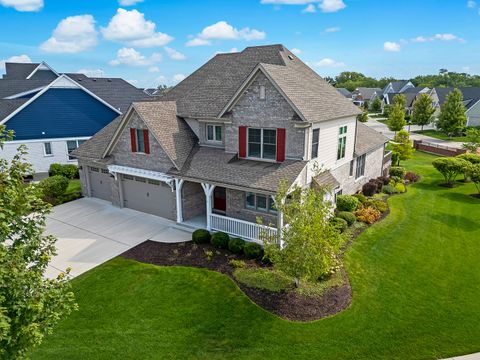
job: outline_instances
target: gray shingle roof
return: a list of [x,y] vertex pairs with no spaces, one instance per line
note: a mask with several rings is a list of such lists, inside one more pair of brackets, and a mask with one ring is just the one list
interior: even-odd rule
[[383,92],[382,93],[382,89],[378,88],[358,87],[353,93],[354,94],[359,94],[361,95],[363,100],[370,100],[375,93],[380,96]]
[[366,125],[362,123],[357,121],[356,139],[354,152],[355,156],[359,156],[369,152],[382,146],[390,140],[387,137]]
[[19,107],[25,103],[29,99],[0,99],[0,119],[3,119],[18,108]]
[[324,171],[315,177],[313,179],[316,184],[322,186],[326,186],[332,189],[334,189],[339,186],[340,186],[340,184],[330,171]]
[[[462,87],[458,89],[462,92],[465,107],[467,110],[480,100],[480,87]],[[440,106],[444,103],[448,94],[455,89],[452,87],[447,87],[443,88],[439,87],[434,88],[434,89],[439,99]]]
[[308,162],[303,161],[287,160],[282,163],[272,163],[239,159],[235,154],[227,153],[221,148],[195,147],[181,170],[170,170],[170,174],[183,178],[203,180],[222,185],[229,186],[233,186],[272,193],[276,192],[282,180],[286,181],[288,185],[291,185],[301,172]]
[[348,89],[344,88],[337,88],[337,91],[343,95],[344,96],[348,98],[351,98],[352,96],[352,94]]
[[21,93],[35,89],[42,88],[48,85],[52,80],[24,80],[4,79],[0,79],[0,98],[4,98]]
[[152,101],[150,102],[134,102],[132,105],[137,113],[147,125],[150,130],[172,161],[177,169],[182,168],[197,140],[195,135],[184,119],[177,117],[177,109],[174,101]]
[[266,46],[249,47],[238,53],[218,54],[167,93],[162,99],[177,101],[178,115],[186,117],[201,118],[218,116],[252,72],[259,64],[263,66],[292,101],[299,105],[308,116],[312,116],[314,122],[328,117],[334,118],[358,113],[358,109],[350,103],[316,73],[282,45],[270,45]]
[[80,158],[84,158],[94,160],[100,160],[113,136],[121,122],[123,115],[120,115],[98,132],[92,137],[88,140],[83,143],[76,149],[71,154]]
[[34,71],[40,64],[38,63],[19,63],[5,62],[5,68],[6,72],[3,76],[3,79],[24,79]]

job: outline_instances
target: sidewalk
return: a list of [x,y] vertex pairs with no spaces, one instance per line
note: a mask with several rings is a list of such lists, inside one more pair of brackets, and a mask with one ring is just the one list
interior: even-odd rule
[[[420,134],[413,133],[413,131],[417,131],[421,130],[421,127],[417,125],[410,125],[410,138],[413,140],[422,140],[432,144],[441,145],[453,148],[462,149],[462,142],[454,142],[435,138]],[[369,117],[369,121],[365,124],[372,128],[388,137],[388,138],[393,139],[394,137],[394,132],[389,130],[386,124],[378,121],[378,119],[372,118]],[[434,127],[429,125],[424,127],[424,129],[433,129]],[[403,128],[408,131],[408,125]]]

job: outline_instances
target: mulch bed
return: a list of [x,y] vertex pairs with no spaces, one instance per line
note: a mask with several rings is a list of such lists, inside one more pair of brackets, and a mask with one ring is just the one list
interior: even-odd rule
[[[242,259],[251,267],[267,267],[268,265],[252,260],[247,260],[242,256],[236,255],[227,250],[214,248],[211,244],[201,244],[197,245],[190,242],[171,244],[147,241],[121,254],[125,258],[161,266],[188,266],[208,269],[222,273],[231,277],[248,297],[259,306],[285,319],[299,321],[308,321],[317,320],[337,313],[348,307],[351,301],[352,295],[350,284],[347,276],[342,269],[342,275],[344,280],[343,285],[329,288],[320,296],[303,296],[294,291],[287,291],[273,292],[262,289],[248,287],[238,282],[233,276],[234,269],[229,263],[229,259]],[[210,251],[214,254],[209,261],[204,251]]]

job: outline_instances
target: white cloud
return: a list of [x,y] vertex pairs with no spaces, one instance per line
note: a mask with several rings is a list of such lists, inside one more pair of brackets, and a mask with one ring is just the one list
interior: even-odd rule
[[159,67],[155,66],[151,66],[150,68],[149,66],[148,72],[152,73],[156,73],[160,72],[160,71]]
[[302,11],[304,13],[315,13],[316,11],[316,7],[312,4],[311,3],[307,5]]
[[454,41],[465,42],[465,40],[453,34],[449,33],[440,33],[429,37],[421,36],[411,39],[412,42],[420,43],[437,41]]
[[426,37],[422,36],[419,36],[417,37],[413,39],[412,38],[412,42],[417,42],[421,43],[429,41]]
[[134,79],[127,79],[126,81],[130,83],[130,84],[134,86],[138,86],[139,82],[138,80]]
[[319,7],[322,11],[323,12],[327,13],[336,12],[345,8],[346,6],[343,0],[323,0],[319,5]]
[[399,52],[401,48],[400,44],[393,42],[388,41],[384,43],[383,47],[385,51],[392,52]]
[[13,7],[15,10],[23,12],[34,12],[39,11],[43,8],[44,4],[43,0],[0,0],[0,5],[2,5],[6,7]]
[[467,7],[470,8],[475,8],[477,4],[476,3],[476,2],[472,0],[468,0],[470,1],[467,1]]
[[43,51],[55,53],[76,53],[84,51],[94,47],[97,43],[97,32],[95,28],[95,21],[92,15],[78,15],[76,16],[70,16],[60,21],[60,22],[54,30],[51,37],[39,46]]
[[342,29],[339,27],[331,27],[327,28],[323,31],[326,33],[333,33],[338,32]]
[[200,34],[199,34],[194,38],[188,41],[186,45],[189,46],[194,46],[211,45],[211,40],[257,40],[261,40],[266,37],[266,33],[255,29],[251,29],[247,27],[239,30],[235,28],[231,25],[224,21],[220,21],[212,25],[205,27]]
[[156,25],[153,21],[145,20],[144,14],[134,9],[130,11],[120,8],[119,8],[116,13],[111,19],[107,27],[100,29],[105,39],[113,41],[124,42],[131,46],[148,48],[146,47],[151,47],[164,46],[173,40],[173,37],[167,34],[156,31]]
[[87,77],[99,78],[105,77],[105,72],[101,69],[81,69],[76,72],[79,73],[86,75]]
[[163,75],[158,76],[155,80],[156,82],[157,83],[164,84],[166,81],[166,77]]
[[172,79],[174,83],[177,83],[185,79],[186,76],[183,74],[175,74]]
[[315,63],[316,66],[321,67],[341,67],[345,66],[345,63],[343,62],[338,62],[330,58],[323,58],[325,59],[321,59],[319,62]]
[[231,53],[235,53],[238,52],[238,48],[234,47],[232,48],[231,48],[229,52]]
[[291,52],[297,55],[301,54],[302,52],[301,50],[297,48],[293,48],[292,50],[291,48]]
[[145,0],[120,0],[118,1],[120,6],[133,6],[144,1]]
[[186,58],[187,57],[183,54],[172,48],[168,47],[164,47],[165,50],[170,58],[174,60],[185,60]]
[[110,61],[109,64],[113,66],[121,65],[136,66],[151,66],[161,60],[161,54],[155,53],[148,57],[144,56],[139,52],[132,48],[125,48],[125,47],[118,50],[116,59]]
[[286,5],[302,5],[310,3],[312,3],[320,1],[321,0],[261,0],[261,3],[264,4]]
[[5,64],[6,62],[23,63],[30,63],[32,62],[29,56],[24,54],[21,55],[9,57],[8,59],[0,60],[0,69],[4,69],[5,68]]

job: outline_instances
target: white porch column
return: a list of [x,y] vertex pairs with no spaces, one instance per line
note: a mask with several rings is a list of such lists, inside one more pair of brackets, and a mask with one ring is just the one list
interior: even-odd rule
[[[280,248],[283,249],[284,245],[283,236],[283,231],[284,223],[283,212],[279,210],[277,210],[277,229],[279,241]],[[281,201],[282,205],[284,205],[285,201],[284,197]],[[273,196],[272,195],[272,199],[275,200]]]
[[206,210],[207,226],[207,230],[210,231],[211,229],[211,224],[212,204],[212,195],[216,185],[212,185],[207,183],[201,183],[202,187],[204,191],[206,199]]
[[183,221],[183,217],[182,196],[182,189],[184,181],[184,179],[175,179],[176,202],[177,222],[178,223],[182,223]]

